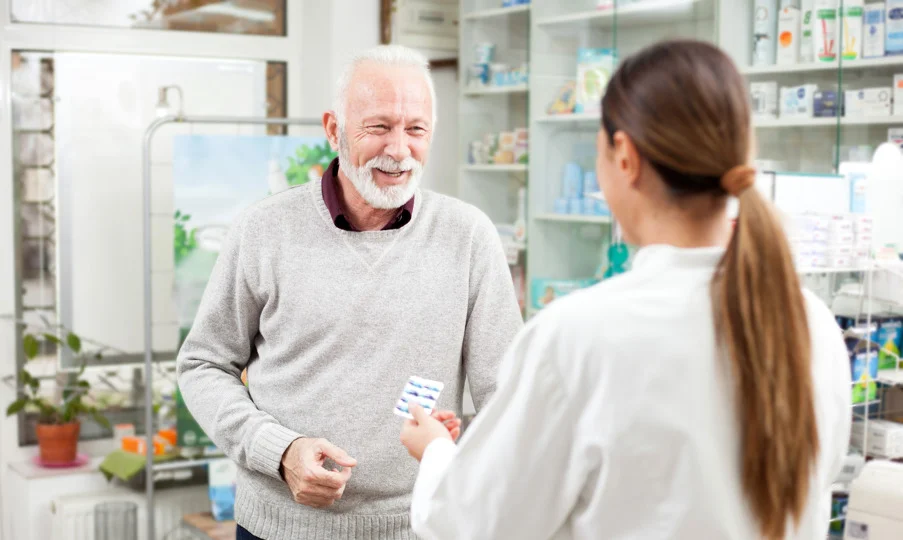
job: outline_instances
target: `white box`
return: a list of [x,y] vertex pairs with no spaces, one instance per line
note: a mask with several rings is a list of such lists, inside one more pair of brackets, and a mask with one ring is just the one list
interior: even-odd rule
[[776,64],[781,65],[791,65],[799,63],[801,34],[801,13],[798,7],[791,5],[786,5],[780,9],[778,16],[778,36],[777,43]]
[[801,32],[799,61],[803,63],[815,62],[814,54],[813,31],[814,19],[814,0],[801,0]]
[[863,48],[862,52],[863,58],[879,58],[885,56],[885,26],[886,6],[884,2],[879,3],[866,4],[864,8],[863,27]]
[[894,74],[893,95],[893,115],[903,115],[903,74]]
[[844,96],[845,116],[854,118],[861,117],[890,116],[892,111],[891,105],[892,89],[889,87],[877,87],[857,90],[851,90],[845,91]]
[[848,268],[852,266],[853,260],[852,255],[850,254],[848,255],[828,255],[827,257],[826,266],[830,268]]
[[864,4],[863,0],[844,0],[843,4],[841,20],[843,41],[840,52],[844,60],[857,60],[862,58],[862,46],[863,18]]
[[778,89],[777,82],[754,82],[750,84],[750,94],[752,109],[752,116],[761,118],[776,118],[778,110]]
[[903,128],[888,128],[888,142],[894,143],[898,146],[903,150]]
[[794,87],[787,87],[781,88],[780,99],[780,113],[781,117],[794,117],[798,118],[802,117],[809,118],[813,117],[814,111],[814,94],[817,90],[817,85],[811,84]]
[[[885,420],[869,419],[867,427],[867,447],[865,451],[872,456],[893,459],[903,457],[903,424]],[[851,442],[862,450],[863,426],[863,421],[854,421],[851,432]]]
[[840,244],[829,244],[827,251],[827,255],[829,258],[836,257],[844,257],[849,258],[853,256],[854,250],[852,244],[852,237],[850,237],[850,242],[842,245]]

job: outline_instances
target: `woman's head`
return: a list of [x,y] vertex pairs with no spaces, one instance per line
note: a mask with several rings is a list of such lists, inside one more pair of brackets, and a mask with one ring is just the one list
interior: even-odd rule
[[751,146],[750,107],[745,83],[730,59],[713,45],[692,41],[671,41],[654,45],[625,60],[610,81],[602,105],[602,128],[599,133],[597,167],[599,181],[609,204],[629,240],[640,245],[656,241],[642,227],[649,222],[642,218],[672,210],[681,212],[686,219],[723,218],[727,193],[721,185],[721,179],[731,168],[749,163]]
[[599,134],[598,177],[609,205],[630,240],[641,245],[668,239],[669,228],[698,232],[726,226],[725,204],[728,194],[738,196],[739,215],[724,254],[716,269],[710,286],[717,341],[727,357],[734,385],[741,455],[741,476],[744,493],[765,539],[783,539],[788,518],[797,522],[805,508],[813,465],[819,449],[813,398],[810,341],[804,301],[784,231],[769,203],[752,186],[755,171],[748,167],[752,143],[749,106],[744,82],[731,61],[713,45],[688,41],[673,41],[655,45],[626,60],[612,78],[603,101],[602,129]]

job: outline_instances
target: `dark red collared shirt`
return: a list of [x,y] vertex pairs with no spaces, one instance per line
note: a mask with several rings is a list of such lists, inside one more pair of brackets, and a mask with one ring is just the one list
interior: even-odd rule
[[[357,231],[348,220],[339,199],[336,184],[338,180],[339,163],[337,158],[329,165],[322,178],[322,194],[324,202],[336,227],[348,231]],[[412,196],[398,211],[394,217],[382,230],[400,229],[410,222],[414,206],[414,197]]]

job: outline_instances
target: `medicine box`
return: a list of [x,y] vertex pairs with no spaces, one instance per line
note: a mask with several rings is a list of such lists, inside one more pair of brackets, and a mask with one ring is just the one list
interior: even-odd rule
[[862,449],[863,441],[863,435],[867,437],[867,447],[865,451],[871,456],[892,459],[903,457],[903,424],[886,420],[869,419],[867,426],[860,420],[853,422],[851,433],[851,443],[858,448]]
[[838,116],[839,103],[838,102],[837,92],[832,90],[825,91],[819,91],[814,94],[814,117],[834,117]]
[[817,90],[817,86],[813,84],[793,87],[785,87],[781,88],[780,97],[780,113],[781,117],[812,117],[814,113],[813,109],[814,103],[814,95]]
[[780,9],[778,16],[778,34],[776,60],[776,64],[781,65],[791,65],[799,63],[800,55],[801,27],[801,13],[799,7],[791,5],[786,5]]
[[891,104],[892,89],[888,87],[878,87],[856,90],[849,90],[844,92],[844,103],[845,115],[852,118],[861,117],[890,116],[892,111]]
[[753,116],[761,118],[776,118],[778,110],[778,89],[777,82],[755,82],[750,84],[750,95],[752,106],[752,112]]
[[903,115],[903,74],[895,74],[893,81],[893,115]]
[[884,2],[879,3],[869,4],[864,5],[863,32],[863,58],[879,58],[885,56],[885,26],[886,6]]
[[888,142],[895,144],[903,150],[903,128],[888,128]]
[[885,23],[885,30],[886,34],[885,45],[885,51],[887,55],[896,55],[903,54],[903,0],[887,0],[887,5]]

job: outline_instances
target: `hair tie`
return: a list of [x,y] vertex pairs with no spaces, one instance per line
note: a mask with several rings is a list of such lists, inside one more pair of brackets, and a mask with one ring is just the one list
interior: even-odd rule
[[738,165],[726,172],[721,178],[721,187],[729,194],[738,197],[744,191],[752,186],[755,181],[755,169],[746,165]]

